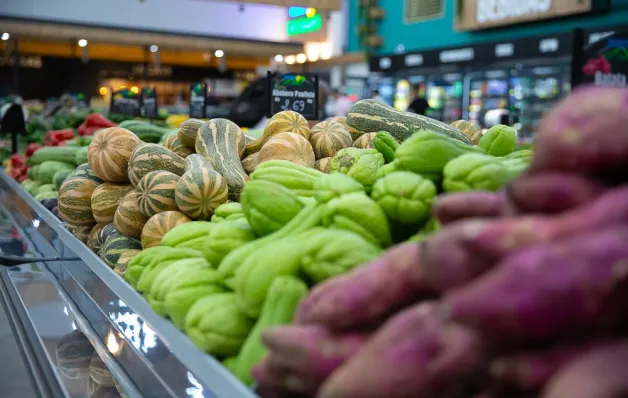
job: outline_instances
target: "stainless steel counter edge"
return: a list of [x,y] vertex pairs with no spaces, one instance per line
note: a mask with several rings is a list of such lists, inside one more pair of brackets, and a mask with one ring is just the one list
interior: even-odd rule
[[145,299],[126,282],[112,270],[84,244],[76,239],[54,215],[39,203],[14,180],[9,176],[3,173],[0,177],[12,188],[14,192],[30,206],[55,232],[61,241],[83,261],[126,305],[154,330],[172,353],[194,376],[198,382],[205,386],[219,398],[256,397],[254,393],[233,376],[214,358],[199,350],[189,339],[170,322],[154,313]]

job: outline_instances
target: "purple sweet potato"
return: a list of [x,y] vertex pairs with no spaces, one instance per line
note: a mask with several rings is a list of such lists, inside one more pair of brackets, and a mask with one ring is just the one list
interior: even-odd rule
[[299,392],[314,393],[325,379],[359,349],[368,338],[369,334],[363,333],[332,334],[322,327],[314,325],[292,325],[270,329],[264,332],[262,340],[269,350],[268,355],[253,369],[253,375],[258,384]]
[[546,339],[576,328],[580,330],[592,330],[611,327],[628,316],[627,312],[622,314],[621,307],[628,296],[628,226],[620,226],[583,234],[568,240],[530,247],[509,255],[492,270],[469,284],[449,292],[445,296],[443,308],[447,318],[474,327],[497,342],[530,341]]
[[484,355],[484,347],[478,335],[470,329],[454,324],[443,324],[431,303],[427,303],[404,310],[384,324],[368,342],[353,357],[330,376],[319,391],[318,398],[412,398],[435,397],[445,393],[453,386],[472,374],[482,362]]
[[546,172],[548,173],[534,174],[526,173],[513,181],[506,188],[508,202],[512,204],[517,213],[542,213],[551,214],[566,211],[590,202],[601,194],[606,189],[599,182],[578,174],[563,172]]
[[535,152],[529,170],[535,173],[554,170],[586,174],[602,174],[616,170],[625,171],[628,167],[628,112],[628,91],[621,88],[599,87],[587,87],[576,90],[551,111],[543,120],[536,136]]
[[504,206],[504,196],[503,192],[496,193],[494,192],[472,191],[470,192],[455,193],[440,195],[433,205],[432,210],[433,215],[439,220],[441,224],[446,224],[463,219],[477,217],[483,218],[496,217],[501,214]]
[[628,362],[628,341],[624,340],[592,350],[580,356],[561,369],[561,371],[549,381],[540,397],[544,398],[616,398],[628,396],[628,380],[626,366]]

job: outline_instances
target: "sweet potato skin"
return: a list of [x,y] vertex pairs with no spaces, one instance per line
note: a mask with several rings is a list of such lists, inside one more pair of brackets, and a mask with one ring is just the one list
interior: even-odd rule
[[531,341],[550,338],[573,328],[592,329],[607,327],[628,316],[622,313],[619,303],[628,297],[628,227],[614,227],[581,235],[561,242],[535,246],[513,253],[507,257],[491,271],[471,283],[447,293],[443,306],[445,313],[451,320],[475,327],[491,339],[509,341]]
[[468,192],[439,195],[432,207],[433,215],[444,225],[463,219],[477,217],[486,218],[499,216],[502,212],[504,205],[504,192],[499,193],[479,191]]
[[323,398],[417,398],[441,396],[456,383],[471,375],[480,364],[484,354],[484,346],[477,335],[470,329],[453,324],[443,324],[431,303],[425,303],[407,309],[396,315],[383,325],[362,349],[328,378],[316,397]]
[[614,398],[628,396],[628,379],[626,372],[626,365],[628,361],[628,340],[623,340],[590,351],[573,360],[548,382],[540,398]]
[[352,332],[344,334],[333,334],[318,325],[291,325],[269,329],[263,335],[262,340],[269,350],[268,355],[256,365],[253,371],[254,378],[258,384],[301,393],[315,393],[322,382],[360,348],[369,337],[369,333]]

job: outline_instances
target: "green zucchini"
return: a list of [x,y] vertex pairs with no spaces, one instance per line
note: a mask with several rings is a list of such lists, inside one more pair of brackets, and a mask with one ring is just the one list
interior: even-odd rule
[[120,123],[118,127],[124,128],[131,131],[139,137],[143,142],[154,143],[158,143],[164,134],[169,132],[170,130],[152,124],[144,121],[138,120],[127,120]]

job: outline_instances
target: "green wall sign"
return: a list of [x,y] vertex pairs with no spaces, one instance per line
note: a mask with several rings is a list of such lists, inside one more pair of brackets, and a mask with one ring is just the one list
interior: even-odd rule
[[289,20],[287,24],[287,32],[288,36],[292,36],[309,33],[320,30],[322,27],[323,22],[321,14],[317,14],[312,17],[299,18],[295,19]]

